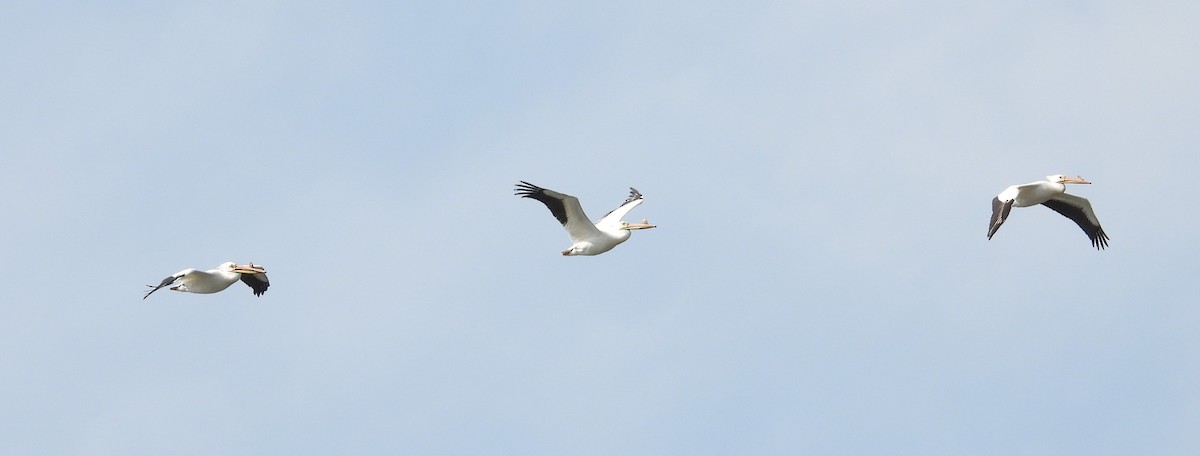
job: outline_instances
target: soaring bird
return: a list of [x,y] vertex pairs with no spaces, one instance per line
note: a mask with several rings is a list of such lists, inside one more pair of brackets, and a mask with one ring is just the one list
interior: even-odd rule
[[645,219],[638,223],[632,223],[620,220],[632,209],[643,202],[643,195],[631,186],[629,197],[617,208],[611,211],[594,224],[588,219],[576,197],[540,187],[521,180],[516,186],[515,194],[527,198],[531,198],[542,202],[565,228],[573,244],[560,253],[565,256],[582,255],[596,255],[609,251],[629,238],[632,230],[656,228]]
[[1087,199],[1065,193],[1067,184],[1091,184],[1081,177],[1068,177],[1062,174],[1047,176],[1046,180],[1008,187],[994,198],[992,204],[992,214],[987,236],[989,241],[1005,221],[1013,207],[1025,207],[1041,204],[1074,221],[1087,235],[1096,249],[1106,249],[1109,239],[1099,223],[1090,203]]
[[269,288],[269,283],[265,269],[252,263],[245,265],[239,265],[233,262],[226,262],[213,269],[206,271],[202,271],[190,268],[176,273],[162,280],[158,286],[146,285],[152,289],[145,294],[144,299],[157,290],[175,284],[170,289],[176,291],[206,294],[220,292],[239,280],[250,286],[255,296],[260,296]]

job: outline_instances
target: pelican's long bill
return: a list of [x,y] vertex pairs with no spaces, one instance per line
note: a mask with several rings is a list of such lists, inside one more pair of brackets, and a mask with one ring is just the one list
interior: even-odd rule
[[1084,180],[1081,176],[1073,177],[1066,177],[1064,176],[1057,182],[1061,184],[1066,184],[1070,183],[1075,184],[1091,184],[1091,182]]
[[648,219],[644,219],[638,223],[627,223],[620,229],[630,230],[647,229],[652,228],[656,228],[656,225],[649,224]]
[[245,274],[253,274],[266,273],[265,269],[260,266],[255,265],[251,263],[247,265],[234,265],[232,270],[235,272]]

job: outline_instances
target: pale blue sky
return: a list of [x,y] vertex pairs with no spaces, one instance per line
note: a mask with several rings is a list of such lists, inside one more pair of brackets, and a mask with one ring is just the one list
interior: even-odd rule
[[[124,455],[209,454],[617,455],[846,454],[979,455],[1167,455],[1200,453],[1200,337],[1197,333],[1195,171],[1200,168],[1200,6],[1181,2],[611,2],[331,3],[281,2],[9,2],[0,7],[0,274],[0,454]],[[619,205],[632,185],[647,197],[628,217],[659,224],[601,257],[560,257],[569,239],[542,205],[511,195],[518,179],[575,195],[594,218]],[[1017,209],[992,241],[985,240],[991,198],[1006,186],[1057,173],[1081,175],[1096,184],[1070,190],[1091,200],[1112,241],[1098,253],[1073,223],[1044,208]],[[239,284],[217,296],[160,292],[142,301],[143,286],[185,267],[210,268],[228,260],[266,265],[274,286],[260,299]]]

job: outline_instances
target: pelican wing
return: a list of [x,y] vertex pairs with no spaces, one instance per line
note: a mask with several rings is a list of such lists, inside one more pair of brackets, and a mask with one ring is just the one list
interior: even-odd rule
[[265,273],[256,273],[252,274],[244,273],[240,275],[240,280],[247,285],[251,287],[255,296],[261,296],[269,287],[269,281]]
[[1072,220],[1086,233],[1095,248],[1102,249],[1107,247],[1108,237],[1101,227],[1089,201],[1085,198],[1063,193],[1054,196],[1042,204],[1047,207]]
[[598,226],[613,229],[618,228],[622,219],[634,208],[643,202],[643,197],[641,193],[634,188],[630,187],[630,196],[617,208],[611,211],[599,220],[596,224]]
[[1015,200],[1010,199],[1006,201],[1001,201],[998,197],[993,199],[992,206],[992,214],[987,237],[990,240],[1000,227],[1005,221],[1011,211],[1014,201]]
[[194,269],[186,269],[162,280],[158,286],[147,285],[147,287],[153,288],[145,294],[143,298],[144,299],[148,298],[148,296],[159,289],[171,285],[188,273],[194,271]]
[[573,242],[589,239],[599,234],[598,230],[588,219],[576,197],[564,194],[537,186],[521,180],[516,186],[516,195],[526,198],[531,198],[541,202],[545,205],[560,223],[564,226]]

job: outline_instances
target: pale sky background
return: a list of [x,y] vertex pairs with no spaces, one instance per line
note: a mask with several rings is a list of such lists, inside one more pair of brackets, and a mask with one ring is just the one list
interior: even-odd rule
[[[1172,1],[1047,2],[869,1],[837,2],[7,2],[0,6],[0,274],[0,453],[74,455],[404,454],[409,455],[1171,455],[1200,454],[1200,348],[1195,185],[1200,149],[1200,3]],[[602,256],[562,258],[568,237],[542,204],[512,196],[518,179],[575,195],[594,219],[619,205],[633,185],[647,198],[628,218],[659,224]],[[1097,252],[1076,225],[1043,207],[1017,209],[992,241],[985,240],[991,198],[1005,187],[1059,172],[1095,182],[1069,190],[1092,201],[1112,244]],[[186,267],[209,269],[228,260],[266,265],[273,287],[259,299],[240,283],[215,296],[161,291],[142,301],[144,286]]]

